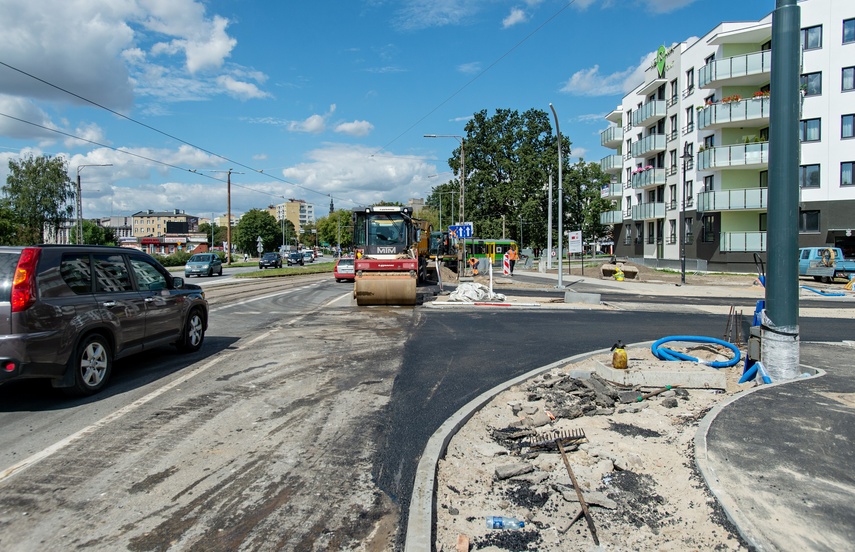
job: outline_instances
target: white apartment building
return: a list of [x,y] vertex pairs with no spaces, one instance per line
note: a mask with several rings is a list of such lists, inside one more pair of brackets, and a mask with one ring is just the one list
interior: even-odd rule
[[[615,253],[654,266],[679,266],[683,243],[688,270],[754,270],[754,253],[766,253],[766,218],[768,179],[771,62],[772,14],[759,21],[722,23],[697,41],[659,48],[657,60],[646,71],[645,82],[623,98],[621,105],[605,117],[612,124],[601,133],[601,145],[616,151],[599,162],[603,170],[612,175],[612,182],[601,194],[614,201],[614,210],[602,214],[601,223],[614,225]],[[831,245],[843,248],[847,257],[855,257],[855,183],[852,178],[855,156],[855,0],[801,0],[798,5],[801,9],[802,75],[802,100],[799,129],[801,143],[799,223],[799,246]]]

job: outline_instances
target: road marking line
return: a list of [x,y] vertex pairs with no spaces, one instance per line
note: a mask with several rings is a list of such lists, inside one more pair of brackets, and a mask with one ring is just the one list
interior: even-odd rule
[[[216,358],[141,398],[127,405],[89,426],[82,429],[0,472],[0,482],[25,469],[40,462],[85,436],[89,435],[126,415],[183,383],[204,372],[216,364],[224,360],[231,355],[227,353]],[[250,345],[262,339],[268,338],[272,331],[268,331],[252,340],[246,345]]]

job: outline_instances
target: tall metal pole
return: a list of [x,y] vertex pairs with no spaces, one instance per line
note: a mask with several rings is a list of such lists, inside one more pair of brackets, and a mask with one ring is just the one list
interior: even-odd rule
[[563,163],[562,156],[562,151],[561,136],[558,118],[554,107],[550,102],[549,106],[553,113],[556,127],[558,151],[558,254],[558,277],[557,288],[563,288],[563,268],[562,263],[563,259],[563,188],[562,167]]
[[[465,160],[464,137],[459,135],[448,135],[424,134],[425,138],[456,138],[460,143],[461,154],[460,167],[460,191],[459,195],[460,219],[460,224],[465,223],[465,212],[464,208],[465,196]],[[461,255],[462,265],[458,269],[458,278],[462,273],[466,264],[466,239],[461,237]],[[452,208],[452,219],[453,217],[453,206]]]
[[83,244],[82,206],[82,192],[80,172],[84,167],[107,166],[112,166],[112,164],[86,164],[77,166],[76,198],[76,208],[77,212],[76,223],[77,232],[76,241],[78,245]]
[[231,252],[232,248],[231,235],[231,208],[230,191],[231,185],[230,178],[232,170],[231,167],[227,172],[227,242],[227,266],[231,267]]
[[552,259],[551,255],[552,251],[553,224],[552,217],[553,202],[552,185],[553,187],[552,178],[552,173],[550,169],[549,175],[548,202],[549,206],[548,215],[547,248],[547,268],[551,270],[552,268]]
[[688,152],[688,142],[684,142],[683,153],[681,157],[682,161],[682,182],[681,207],[678,232],[680,240],[679,242],[681,265],[681,285],[685,284],[686,261],[685,240],[685,219],[686,196],[687,192],[686,187],[686,179],[687,163],[691,156]]
[[799,376],[798,309],[798,209],[799,185],[798,178],[799,148],[798,125],[800,113],[800,10],[796,0],[777,0],[777,7],[772,16],[772,59],[770,108],[769,169],[767,252],[768,272],[766,290],[766,307],[763,323],[764,331],[762,335],[761,357],[772,379],[791,379]]

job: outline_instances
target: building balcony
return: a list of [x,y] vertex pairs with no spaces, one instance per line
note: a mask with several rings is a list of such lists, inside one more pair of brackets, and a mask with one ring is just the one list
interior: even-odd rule
[[623,191],[623,184],[619,182],[614,182],[607,185],[601,186],[601,198],[605,199],[616,198],[621,198]]
[[633,126],[645,126],[652,122],[667,116],[667,106],[665,100],[649,101],[640,108],[632,113],[632,122]]
[[717,170],[763,168],[768,167],[769,142],[760,142],[758,143],[738,144],[727,146],[720,146],[704,150],[697,154],[698,164],[698,170]]
[[666,150],[666,135],[662,134],[651,134],[631,144],[631,156],[636,158],[641,157],[645,157],[655,153],[661,152]]
[[665,169],[649,169],[634,173],[631,176],[631,187],[635,189],[661,185],[665,185],[666,175]]
[[716,60],[700,68],[698,74],[698,80],[701,88],[717,88],[724,85],[731,86],[749,86],[754,85],[761,86],[769,83],[771,72],[771,49],[732,57],[720,60]]
[[611,174],[620,173],[623,168],[623,157],[620,155],[614,154],[605,157],[600,160],[600,167],[603,172]]
[[698,110],[697,117],[698,129],[736,127],[760,127],[768,125],[770,113],[770,98],[766,96],[737,101],[723,102],[705,106]]
[[619,146],[623,141],[624,133],[623,128],[616,126],[611,126],[600,132],[601,146],[614,149]]
[[750,210],[766,210],[768,203],[768,188],[759,188],[739,189],[714,192],[703,192],[698,194],[698,210],[704,212]]
[[632,219],[636,221],[651,219],[665,218],[665,202],[662,203],[643,203],[632,207]]
[[721,232],[719,248],[721,252],[763,252],[767,251],[766,232],[759,231],[753,232]]
[[619,224],[623,222],[623,212],[619,210],[615,211],[608,211],[600,213],[600,224],[607,225]]

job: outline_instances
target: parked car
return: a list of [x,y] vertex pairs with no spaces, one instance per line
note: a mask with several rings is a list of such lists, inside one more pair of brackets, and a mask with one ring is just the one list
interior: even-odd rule
[[269,252],[263,254],[259,261],[259,269],[270,268],[282,268],[282,261],[281,257],[279,253],[273,252]]
[[191,256],[186,263],[184,268],[185,276],[188,278],[193,275],[200,276],[205,275],[210,277],[216,274],[221,276],[223,272],[222,262],[219,256],[213,253],[199,253]]
[[184,352],[196,352],[202,345],[208,322],[208,305],[202,288],[172,275],[152,257],[134,249],[97,246],[39,245],[28,247],[0,247],[0,383],[25,378],[48,378],[53,385],[73,394],[88,395],[102,390],[108,381],[115,360],[171,343]]
[[292,251],[288,253],[286,258],[288,266],[294,265],[298,265],[303,266],[304,264],[304,258],[302,253],[296,251]]
[[334,277],[337,282],[351,281],[355,281],[354,262],[354,257],[346,257],[344,258],[340,258],[336,263],[334,270]]
[[310,263],[314,262],[315,256],[314,258],[314,253],[310,250],[304,250],[303,253],[304,262],[308,262]]

